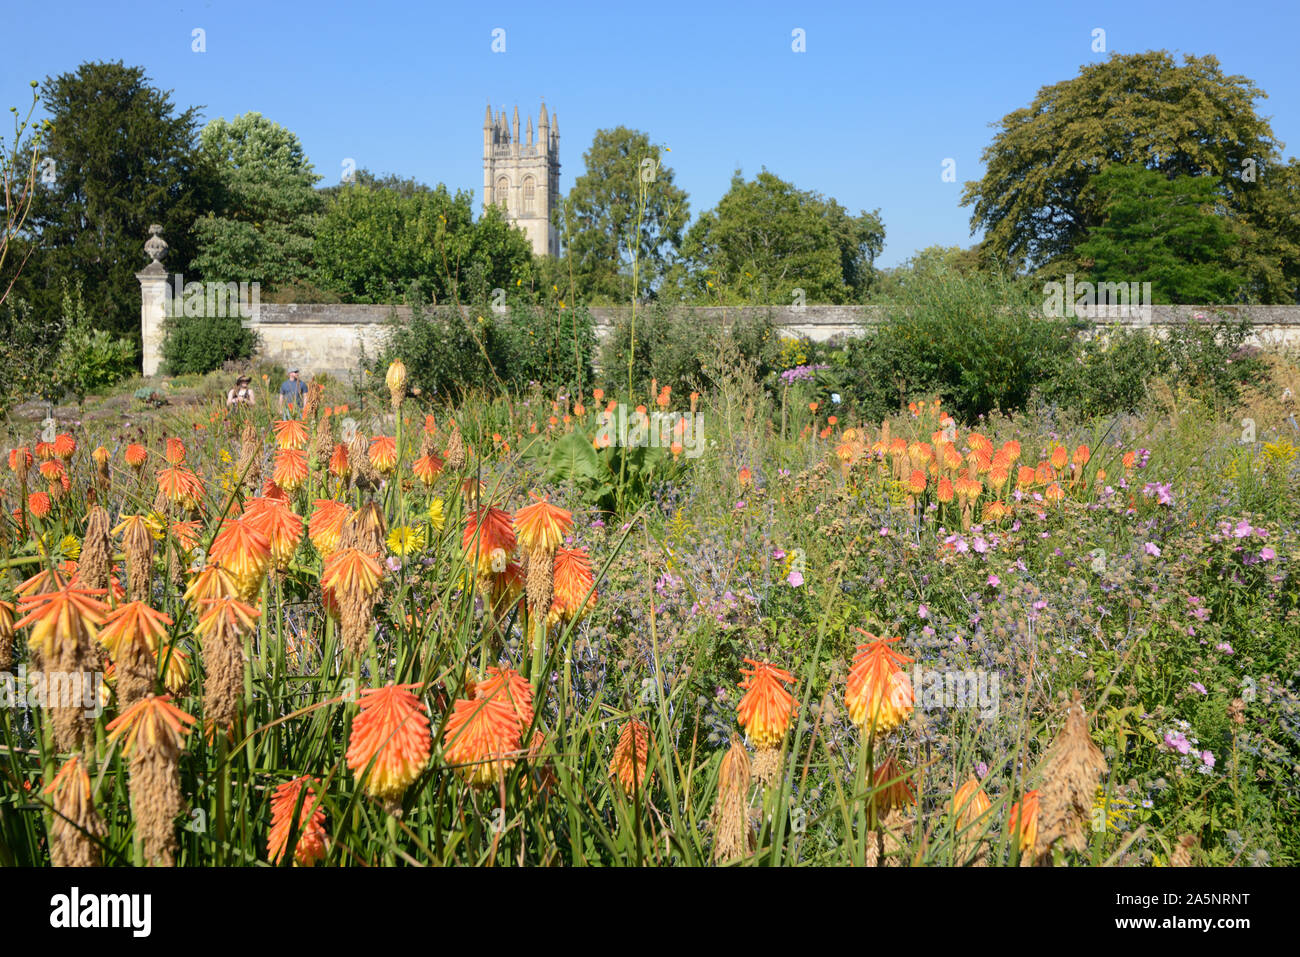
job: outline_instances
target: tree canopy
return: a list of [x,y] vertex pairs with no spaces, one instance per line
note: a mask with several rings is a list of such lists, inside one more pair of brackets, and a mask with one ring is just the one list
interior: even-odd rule
[[201,278],[225,282],[257,281],[272,288],[308,275],[314,234],[324,202],[313,186],[319,180],[296,134],[256,112],[237,115],[232,122],[217,118],[204,127],[200,135],[200,150],[215,172],[217,187],[213,210],[194,222],[194,236],[198,251],[190,266]]
[[635,256],[638,274],[636,285],[642,297],[659,285],[678,249],[689,214],[687,194],[674,184],[674,170],[662,162],[665,149],[651,142],[649,134],[621,127],[596,132],[592,145],[584,155],[585,172],[576,181],[553,218],[572,263],[578,296],[591,301],[625,301],[633,297],[633,261]]
[[[1203,177],[1215,185],[1229,214],[1263,227],[1268,216],[1260,207],[1269,206],[1276,217],[1287,194],[1285,185],[1268,199],[1251,198],[1278,160],[1279,146],[1266,119],[1256,114],[1255,101],[1265,95],[1247,77],[1224,74],[1215,56],[1186,56],[1181,66],[1164,50],[1127,55],[1113,54],[1107,61],[1082,67],[1077,77],[1041,89],[1028,107],[1015,110],[1000,121],[998,134],[982,156],[987,170],[980,180],[966,183],[962,204],[972,206],[971,230],[986,229],[985,244],[993,255],[1049,273],[1077,267],[1076,248],[1105,218],[1099,190],[1089,188],[1094,177],[1116,164],[1137,164],[1169,177]],[[1262,244],[1242,266],[1257,288],[1270,271]],[[1275,273],[1273,292],[1283,281]]]

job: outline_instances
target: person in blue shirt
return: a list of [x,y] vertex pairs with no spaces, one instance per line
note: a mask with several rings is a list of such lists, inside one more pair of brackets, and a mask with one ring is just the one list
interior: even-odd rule
[[307,385],[299,377],[299,369],[293,369],[288,374],[288,378],[281,385],[279,391],[279,407],[282,418],[286,413],[286,407],[290,414],[302,408],[308,389]]

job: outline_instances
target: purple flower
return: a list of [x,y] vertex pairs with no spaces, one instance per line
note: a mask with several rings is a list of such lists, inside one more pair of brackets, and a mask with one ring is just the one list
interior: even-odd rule
[[975,770],[976,776],[982,780],[988,773],[988,765],[982,761],[976,765]]
[[1207,768],[1213,768],[1215,765],[1215,758],[1211,751],[1207,750],[1203,750],[1200,756],[1203,763]]
[[1276,553],[1274,549],[1270,547],[1265,547],[1260,551],[1259,556],[1260,559],[1266,561],[1270,561],[1276,558]]
[[924,619],[928,618],[928,607],[922,603],[918,608],[917,613],[919,618]]
[[990,573],[987,578],[987,583],[989,586],[996,587],[1000,585],[1000,578],[994,573]]
[[1189,754],[1190,749],[1190,744],[1184,734],[1180,732],[1169,731],[1165,733],[1164,740],[1165,746],[1183,755]]
[[1190,689],[1198,692],[1204,696],[1208,695],[1208,692],[1204,685],[1199,682],[1193,682],[1189,685]]
[[1221,642],[1215,646],[1217,650],[1230,655],[1235,653],[1229,642]]
[[1158,558],[1161,554],[1161,550],[1158,545],[1152,542],[1146,542],[1144,546],[1144,550],[1147,554]]

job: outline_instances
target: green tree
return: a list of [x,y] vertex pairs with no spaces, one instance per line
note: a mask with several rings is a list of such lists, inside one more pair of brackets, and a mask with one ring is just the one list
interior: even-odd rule
[[661,161],[666,148],[651,143],[648,134],[621,127],[596,132],[591,148],[584,154],[585,173],[578,178],[553,219],[566,243],[566,255],[571,257],[577,296],[588,301],[627,301],[633,294],[633,257],[638,268],[637,287],[643,296],[656,290],[679,246],[689,214],[687,193],[674,184],[674,171]]
[[29,300],[35,321],[49,321],[60,312],[63,284],[80,281],[86,305],[101,329],[139,342],[139,286],[133,274],[146,264],[142,249],[150,223],[159,223],[171,248],[167,262],[187,264],[194,254],[191,229],[197,210],[208,207],[212,197],[212,175],[196,152],[197,109],[176,113],[169,94],[150,85],[143,69],[116,63],[83,63],[76,72],[47,78],[42,87],[42,105],[49,115],[50,127],[43,144],[42,174],[29,219],[31,257],[13,293]]
[[1097,203],[1103,211],[1103,219],[1076,248],[1075,254],[1091,281],[1117,283],[1150,282],[1153,301],[1165,303],[1224,303],[1237,301],[1243,285],[1242,276],[1225,261],[1225,254],[1236,241],[1230,221],[1221,207],[1217,184],[1208,177],[1177,176],[1173,178],[1137,165],[1113,165],[1094,177],[1088,188],[1098,193]]
[[334,196],[321,220],[314,246],[317,284],[349,300],[360,302],[401,302],[414,283],[435,304],[456,301],[482,303],[490,297],[492,290],[514,288],[516,280],[527,280],[531,266],[531,249],[523,233],[506,222],[497,208],[488,208],[477,223],[472,220],[472,193],[458,190],[453,197],[444,185],[406,195],[397,190],[351,183]]
[[883,247],[885,231],[876,212],[852,216],[834,200],[810,191],[801,190],[764,169],[750,182],[737,170],[728,189],[716,208],[704,213],[688,232],[683,247],[687,289],[700,296],[710,283],[748,302],[789,304],[799,288],[807,302],[840,303],[863,300],[874,278],[874,260]]
[[202,278],[224,282],[261,282],[268,290],[309,275],[313,235],[325,202],[313,187],[319,179],[295,134],[254,111],[234,117],[233,122],[218,118],[204,127],[200,135],[200,149],[215,171],[219,188],[216,209],[195,221],[194,230],[198,252],[189,267]]
[[[1224,74],[1215,56],[1186,56],[1181,66],[1164,50],[1127,55],[1113,54],[1106,62],[1084,66],[1077,77],[1041,89],[1030,105],[1002,118],[999,131],[982,156],[987,170],[980,180],[966,183],[962,204],[972,206],[971,230],[986,229],[986,244],[996,257],[1036,268],[1054,263],[1045,273],[1069,271],[1073,251],[1105,217],[1098,192],[1087,188],[1094,177],[1113,164],[1139,164],[1168,176],[1206,176],[1221,188],[1226,206],[1236,214],[1246,208],[1245,194],[1256,185],[1242,179],[1244,171],[1270,164],[1279,149],[1268,122],[1255,113],[1254,100],[1264,95],[1247,77]],[[1258,256],[1246,268],[1252,276],[1266,266]]]

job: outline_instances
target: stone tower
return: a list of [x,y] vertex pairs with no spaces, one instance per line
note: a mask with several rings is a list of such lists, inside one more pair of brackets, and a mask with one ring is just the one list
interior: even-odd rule
[[508,221],[524,230],[536,255],[559,256],[559,235],[551,220],[552,211],[559,205],[558,115],[548,117],[547,107],[542,103],[536,137],[531,116],[527,120],[526,136],[521,139],[518,107],[514,107],[513,120],[508,124],[504,108],[495,116],[488,103],[483,130],[484,208],[492,202],[502,207]]

